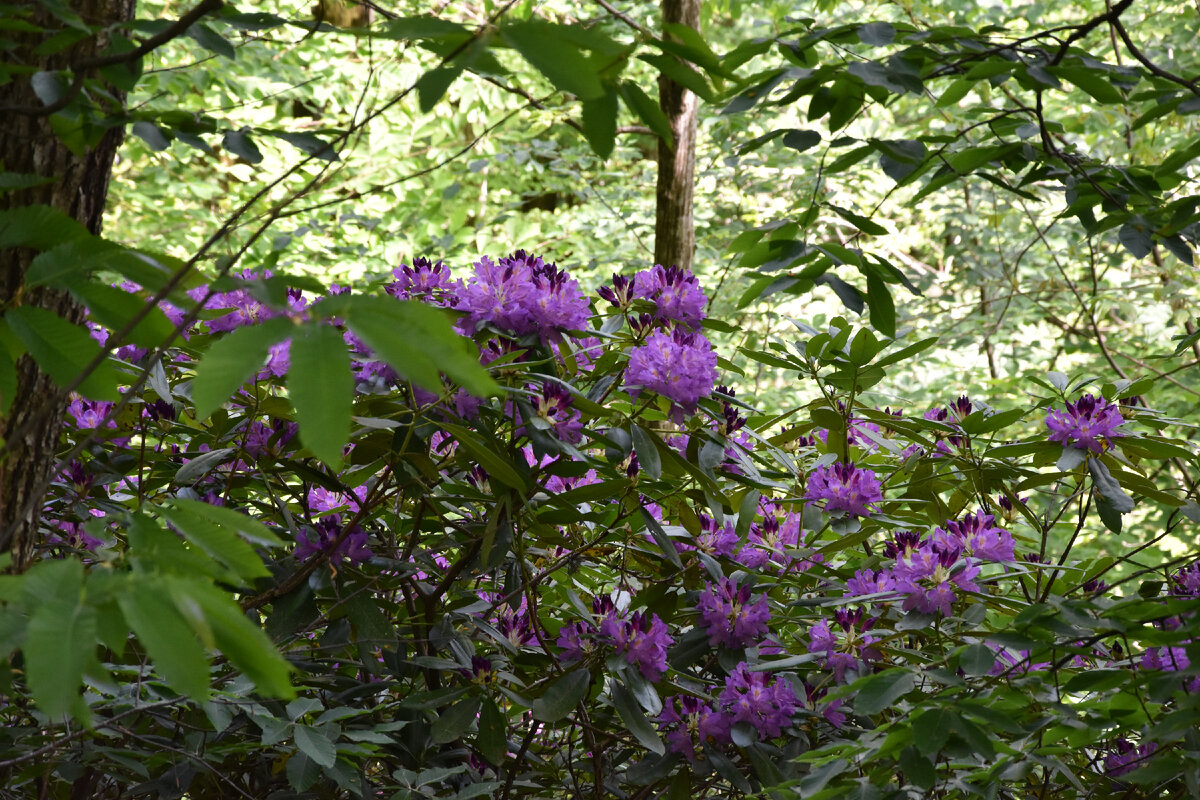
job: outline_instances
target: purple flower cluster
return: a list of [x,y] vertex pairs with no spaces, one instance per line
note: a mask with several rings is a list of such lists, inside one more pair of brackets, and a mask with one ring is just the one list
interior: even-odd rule
[[967,555],[988,561],[1009,563],[1015,562],[1014,539],[1008,531],[995,525],[995,517],[981,509],[973,514],[967,514],[959,520],[953,520],[945,523],[945,528],[936,528],[933,537],[948,547],[961,546]]
[[385,287],[385,292],[398,299],[420,300],[446,307],[455,307],[458,302],[458,292],[461,288],[460,284],[451,280],[449,268],[440,261],[432,264],[428,258],[416,257],[411,267],[403,263],[393,271],[394,281]]
[[330,563],[335,566],[345,559],[353,563],[360,563],[370,558],[372,554],[368,546],[368,537],[365,531],[357,526],[338,542],[342,527],[340,515],[332,514],[323,517],[309,529],[302,529],[297,535],[294,556],[304,562],[323,552],[328,553]]
[[1153,742],[1147,742],[1136,746],[1127,739],[1119,738],[1115,742],[1111,750],[1104,756],[1104,771],[1110,777],[1116,778],[1133,771],[1157,751],[1157,744]]
[[627,617],[616,609],[609,598],[597,598],[593,603],[593,610],[601,619],[598,627],[589,621],[575,621],[562,628],[556,643],[562,650],[560,657],[565,661],[572,662],[582,660],[602,647],[612,647],[615,655],[624,656],[626,662],[637,668],[642,676],[653,683],[660,680],[667,672],[667,650],[674,643],[666,624],[655,614],[649,616],[641,612],[635,612]]
[[706,750],[719,748],[731,741],[731,731],[734,724],[744,723],[750,726],[761,740],[778,738],[790,724],[799,704],[792,685],[784,679],[772,679],[766,672],[753,672],[743,660],[725,680],[724,689],[714,704],[693,696],[677,696],[663,708],[658,720],[672,751],[681,754],[690,761],[705,757]]
[[1074,403],[1068,403],[1065,411],[1053,410],[1047,415],[1046,424],[1051,431],[1049,440],[1095,453],[1101,453],[1112,447],[1112,439],[1125,436],[1126,432],[1117,429],[1125,423],[1117,406],[1108,403],[1103,397],[1087,394]]
[[981,573],[973,559],[963,556],[963,548],[944,538],[922,540],[917,547],[898,555],[893,572],[897,590],[907,595],[902,607],[907,611],[915,609],[923,613],[938,611],[945,615],[952,614],[952,605],[957,599],[956,590],[978,592],[980,587],[972,580]]
[[546,264],[542,259],[520,250],[496,262],[485,256],[475,266],[475,273],[461,289],[458,307],[468,313],[470,332],[487,323],[521,336],[535,333],[547,341],[554,332],[585,329],[589,314],[589,306],[576,281],[553,264]]
[[809,475],[804,499],[811,503],[824,500],[826,512],[839,512],[852,516],[868,517],[882,499],[881,484],[873,471],[857,468],[853,462],[840,463],[819,467]]
[[874,645],[879,639],[868,633],[876,623],[876,618],[865,618],[862,609],[849,610],[844,608],[836,610],[834,617],[835,627],[831,628],[827,620],[821,620],[812,626],[809,633],[809,652],[823,655],[821,666],[832,671],[837,682],[845,682],[845,672],[862,673],[867,669],[870,662],[880,659],[882,655]]
[[538,417],[545,421],[559,440],[573,444],[579,444],[583,438],[581,416],[580,411],[572,406],[571,393],[559,384],[547,383],[542,388],[535,407]]
[[710,342],[701,334],[687,332],[677,328],[669,334],[661,331],[650,334],[644,345],[634,348],[630,355],[625,379],[635,394],[643,390],[653,391],[671,400],[688,413],[694,411],[699,400],[711,394],[717,378],[717,356],[712,350]]
[[655,318],[660,321],[681,323],[696,329],[705,317],[705,310],[708,300],[695,276],[691,271],[674,266],[666,267],[656,264],[653,268],[638,273],[632,283],[635,296],[653,301],[656,307]]
[[808,532],[801,530],[802,514],[794,512],[786,512],[774,502],[764,499],[759,504],[762,522],[751,523],[746,544],[737,555],[738,562],[750,569],[758,570],[771,569],[776,572],[794,571],[802,573],[823,560],[823,556],[816,554],[803,558],[797,558],[789,552],[801,548]]
[[752,599],[750,587],[723,577],[717,584],[707,583],[698,600],[697,607],[700,613],[701,624],[707,631],[711,645],[737,649],[743,648],[752,644],[767,632],[770,613],[765,593]]

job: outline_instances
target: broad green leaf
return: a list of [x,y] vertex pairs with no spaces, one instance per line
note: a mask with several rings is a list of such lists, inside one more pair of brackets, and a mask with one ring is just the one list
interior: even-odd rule
[[638,56],[639,60],[649,63],[677,84],[688,89],[706,102],[713,103],[717,101],[717,96],[702,74],[673,56],[664,54],[643,54]]
[[460,700],[436,718],[431,728],[431,737],[436,744],[445,744],[458,740],[464,736],[475,722],[481,706],[481,699],[477,697],[467,697]]
[[287,385],[290,399],[295,410],[301,442],[325,464],[336,471],[342,463],[342,452],[350,436],[354,383],[348,348],[340,332],[329,324],[308,324],[292,337],[290,356],[294,368],[289,370]]
[[326,768],[333,767],[337,759],[336,745],[327,737],[323,731],[311,726],[296,723],[293,727],[293,734],[297,747],[316,764]]
[[445,313],[438,309],[415,301],[398,301],[389,297],[350,295],[328,298],[315,306],[313,311],[343,317],[346,325],[378,355],[401,374],[431,392],[441,392],[444,388],[438,375],[439,370],[477,396],[487,396],[500,393],[500,388],[483,367],[465,339],[454,331]]
[[914,719],[912,723],[915,746],[923,755],[931,757],[936,755],[948,741],[950,734],[953,730],[958,717],[951,709],[935,707],[926,710]]
[[252,547],[244,541],[232,530],[215,523],[211,517],[197,513],[196,506],[207,505],[199,502],[176,499],[173,503],[174,507],[159,507],[159,513],[180,531],[186,539],[214,560],[242,579],[243,583],[247,584],[260,577],[269,577],[270,573]]
[[900,698],[912,690],[914,686],[913,676],[908,672],[900,668],[894,668],[862,679],[856,683],[858,689],[854,704],[857,713],[868,715],[875,714],[892,705]]
[[178,608],[182,604],[194,608],[198,607],[205,621],[210,627],[217,647],[256,685],[259,692],[266,696],[290,700],[296,694],[290,682],[291,667],[278,652],[266,634],[249,620],[232,597],[209,583],[196,580],[181,579],[173,582],[170,587]]
[[[134,315],[145,310],[146,301],[135,295],[107,284],[89,281],[72,286],[71,293],[87,307],[92,317],[113,332],[122,329]],[[159,307],[152,307],[128,335],[126,341],[148,349],[158,347],[168,342],[174,334],[174,326]]]
[[202,23],[195,23],[185,33],[204,49],[231,60],[235,59],[236,51],[230,42],[207,25]]
[[223,134],[222,146],[236,156],[253,165],[259,164],[263,159],[263,155],[249,135],[248,128],[244,127],[235,131],[228,131]]
[[1132,511],[1134,507],[1134,502],[1123,490],[1118,481],[1114,478],[1106,465],[1097,457],[1088,458],[1088,465],[1095,487],[1113,509],[1122,514]]
[[890,292],[882,279],[873,274],[867,274],[867,300],[870,320],[873,327],[885,336],[894,337],[896,330],[896,319],[894,302]]
[[271,348],[295,329],[288,319],[277,318],[268,320],[260,324],[240,327],[212,343],[202,357],[196,368],[196,377],[192,384],[192,395],[197,420],[205,420],[263,367]]
[[170,145],[170,140],[156,124],[146,120],[135,121],[129,130],[141,139],[155,152],[160,152],[167,149]]
[[[13,333],[28,349],[35,362],[61,386],[67,386],[80,377],[85,369],[101,352],[100,347],[82,326],[74,325],[46,309],[29,306],[20,306],[8,311],[4,317]],[[114,365],[106,359],[81,381],[76,391],[89,399],[113,401],[121,398],[117,387],[119,377]]]
[[325,161],[339,161],[340,157],[331,144],[323,139],[310,133],[281,131],[263,131],[287,142],[307,155],[314,156]]
[[674,147],[673,136],[669,121],[657,102],[649,97],[638,85],[630,81],[623,81],[619,88],[620,93],[627,106],[661,139],[670,147]]
[[1124,95],[1102,74],[1094,70],[1082,67],[1059,67],[1054,69],[1054,73],[1073,84],[1101,103],[1121,105],[1127,103]]
[[632,423],[630,427],[634,449],[641,469],[651,478],[656,480],[662,477],[662,467],[655,436],[644,429],[636,423]]
[[614,150],[618,111],[617,94],[615,87],[606,84],[604,93],[598,97],[584,100],[582,104],[582,125],[584,134],[593,151],[602,159],[607,159]]
[[567,716],[587,695],[592,677],[586,668],[578,668],[568,673],[551,684],[543,695],[534,701],[532,711],[534,718],[544,722],[555,722]]
[[[7,415],[17,391],[18,377],[14,361],[5,347],[0,346],[0,418]],[[4,324],[3,319],[0,319],[0,325]]]
[[37,574],[37,584],[43,587],[32,608],[24,645],[25,673],[30,693],[40,709],[52,719],[57,719],[78,709],[82,677],[85,669],[94,656],[96,644],[96,623],[94,611],[84,600],[82,592],[84,572],[81,562],[68,558],[59,560],[38,562],[30,571],[30,575]]
[[490,698],[484,698],[479,712],[478,731],[475,743],[476,748],[483,757],[490,763],[497,766],[501,764],[508,750],[507,731],[507,721],[495,702]]
[[653,724],[648,720],[634,696],[621,682],[614,680],[610,683],[614,705],[626,727],[643,746],[655,753],[661,755],[665,753],[665,747]]
[[663,553],[676,569],[682,569],[682,563],[675,545],[659,523],[644,506],[641,510],[642,517],[656,544]]
[[177,691],[202,703],[210,696],[209,660],[187,621],[177,610],[170,595],[163,587],[163,581],[169,579],[156,576],[130,576],[125,591],[118,595],[117,600],[125,619],[144,647],[168,685]]
[[558,89],[575,95],[584,100],[601,97],[606,91],[598,76],[598,66],[576,46],[565,38],[559,25],[539,20],[532,20],[508,25],[502,32],[504,38],[535,68],[540,72]]
[[416,84],[420,110],[424,113],[431,111],[445,94],[449,87],[459,76],[464,69],[460,66],[451,65],[433,69],[423,74]]
[[958,78],[950,84],[938,99],[935,105],[939,108],[944,108],[948,106],[955,105],[967,95],[975,85],[976,81],[969,78]]
[[456,439],[460,446],[467,450],[493,479],[520,491],[526,491],[527,482],[515,465],[476,434],[465,428],[443,422],[442,427]]
[[995,655],[991,648],[984,644],[973,644],[964,649],[960,656],[959,662],[961,667],[968,676],[980,676],[988,674],[995,662]]
[[920,752],[917,748],[910,746],[901,751],[899,758],[899,765],[907,781],[918,788],[927,791],[935,785],[937,776],[934,764]]
[[262,547],[279,547],[284,544],[268,527],[244,513],[231,508],[216,506],[207,503],[181,498],[171,498],[165,502],[172,506],[185,509],[196,516],[202,517],[219,526],[234,531],[249,542]]

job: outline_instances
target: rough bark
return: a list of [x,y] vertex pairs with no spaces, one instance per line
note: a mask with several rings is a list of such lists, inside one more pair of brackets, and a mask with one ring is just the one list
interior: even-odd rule
[[[51,179],[49,183],[0,196],[0,210],[35,204],[50,205],[72,216],[95,234],[99,234],[114,156],[123,136],[123,126],[112,126],[96,144],[77,156],[53,132],[49,115],[29,112],[42,106],[28,79],[19,77],[0,87],[0,108],[8,109],[0,118],[0,163],[7,172],[33,174]],[[19,361],[17,390],[8,417],[0,417],[0,441],[7,441],[11,431],[26,431],[17,440],[8,442],[8,453],[0,463],[0,552],[11,551],[16,569],[22,569],[32,557],[41,505],[37,500],[49,485],[64,412],[62,404],[47,405],[56,385],[26,356]],[[5,54],[6,61],[46,70],[64,69],[99,55],[108,44],[107,28],[132,19],[136,0],[73,0],[72,9],[101,32],[64,51],[46,57],[35,53],[36,46],[65,26],[37,3],[29,20],[46,30],[40,34],[23,34],[16,47]],[[67,293],[40,288],[23,292],[24,276],[35,253],[22,249],[0,250],[0,311],[16,304],[39,306],[77,323],[82,317],[83,310]]]
[[[655,262],[666,266],[677,265],[682,268],[691,268],[695,246],[693,218],[694,176],[697,100],[695,94],[664,76],[659,77],[660,106],[670,122],[673,138],[673,147],[660,140],[658,148],[658,165],[655,238]],[[699,30],[701,0],[662,0],[663,24],[678,23]]]

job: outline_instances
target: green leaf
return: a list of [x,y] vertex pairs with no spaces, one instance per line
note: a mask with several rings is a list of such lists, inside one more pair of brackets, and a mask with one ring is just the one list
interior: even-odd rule
[[[18,377],[14,361],[5,347],[0,346],[0,418],[7,415],[17,391]],[[4,326],[4,321],[0,317],[0,326]]]
[[882,279],[873,274],[867,274],[867,299],[870,321],[873,327],[885,336],[894,337],[896,330],[896,318],[894,302],[890,292]]
[[174,507],[159,507],[159,513],[176,527],[188,541],[247,583],[261,577],[267,577],[271,574],[251,546],[241,539],[234,530],[221,525],[203,509],[209,505],[201,502],[176,498],[171,501]]
[[234,131],[228,131],[224,133],[222,141],[223,147],[250,164],[255,165],[264,160],[261,152],[249,136],[247,127]]
[[544,722],[555,722],[565,717],[586,697],[591,681],[591,675],[587,669],[580,668],[568,673],[549,686],[545,693],[534,701],[532,711],[534,718]]
[[479,697],[466,697],[461,700],[439,715],[431,727],[431,737],[436,744],[446,744],[460,739],[470,728],[475,721],[481,706],[481,701]]
[[717,100],[717,96],[702,74],[673,56],[665,54],[643,54],[638,56],[639,60],[646,62],[658,69],[661,73],[679,85],[691,91],[706,102],[714,104]]
[[1087,450],[1068,444],[1062,445],[1062,452],[1056,463],[1056,468],[1061,472],[1070,472],[1083,463],[1087,456]]
[[[101,353],[101,349],[82,326],[74,325],[46,309],[29,306],[21,306],[8,311],[4,318],[15,335],[27,348],[34,360],[60,387],[69,385],[79,377],[87,366]],[[120,396],[117,385],[120,378],[114,365],[106,359],[81,381],[77,389],[78,393],[90,399],[112,401],[118,400]]]
[[935,105],[938,108],[944,108],[948,106],[956,104],[967,95],[974,86],[976,81],[969,78],[958,78],[950,84],[938,99]]
[[210,694],[209,660],[187,621],[177,610],[169,593],[165,590],[160,576],[133,575],[125,583],[125,589],[117,597],[121,612],[169,686],[199,702],[206,701]]
[[619,87],[619,91],[626,104],[652,131],[670,147],[674,147],[673,136],[669,121],[657,102],[653,100],[636,84],[630,81],[623,81]]
[[296,694],[290,683],[291,666],[283,658],[263,631],[249,621],[233,598],[207,582],[181,579],[173,582],[170,587],[177,607],[198,608],[211,632],[217,647],[254,683],[262,695],[291,700]]
[[346,325],[376,353],[399,373],[428,391],[440,393],[444,388],[437,373],[443,372],[477,397],[499,394],[502,390],[480,364],[468,341],[454,331],[446,314],[439,309],[414,301],[398,301],[389,297],[349,295],[327,298],[314,306],[314,312],[340,316],[345,320]]
[[785,132],[782,138],[782,142],[785,146],[798,152],[803,152],[816,146],[822,141],[821,133],[811,130],[793,129]]
[[187,29],[187,35],[203,48],[228,59],[233,60],[236,55],[233,45],[226,39],[214,31],[208,26],[202,23],[196,23]]
[[974,644],[966,647],[960,656],[959,662],[960,666],[968,676],[976,677],[988,674],[995,662],[995,655],[991,648],[984,644]]
[[340,332],[330,325],[318,323],[305,326],[292,337],[290,359],[297,367],[289,370],[287,386],[299,427],[299,434],[304,445],[325,464],[336,471],[341,466],[343,449],[350,437],[354,384],[348,348]]
[[1131,681],[1132,676],[1129,670],[1123,669],[1114,669],[1095,668],[1073,675],[1063,686],[1063,692],[1101,692],[1117,688]]
[[421,76],[416,85],[418,93],[419,107],[422,113],[429,113],[445,94],[449,87],[459,76],[464,69],[460,66],[445,66],[436,68],[427,72]]
[[1127,102],[1124,95],[1100,73],[1091,69],[1080,67],[1058,67],[1053,70],[1055,74],[1067,80],[1101,103],[1123,105]]
[[333,767],[337,759],[336,746],[321,730],[311,726],[296,723],[293,727],[293,734],[295,742],[300,751],[319,766],[327,768]]
[[530,64],[540,72],[558,89],[575,95],[584,100],[601,97],[606,91],[598,76],[598,66],[563,34],[562,26],[540,20],[531,20],[510,25],[503,29],[502,35]]
[[935,756],[947,742],[958,718],[957,714],[946,708],[935,707],[926,710],[912,721],[913,737],[916,747],[924,756]]
[[892,705],[900,698],[912,690],[914,686],[914,679],[910,673],[899,668],[895,668],[884,672],[869,676],[857,682],[858,690],[854,705],[857,713],[865,715],[875,714]]
[[682,563],[675,545],[662,527],[649,511],[644,506],[641,510],[642,517],[656,544],[663,553],[676,569],[682,569]]
[[932,762],[918,751],[915,747],[910,746],[902,750],[898,760],[900,768],[907,782],[926,792],[936,784],[936,771]]
[[[93,318],[112,332],[122,329],[134,315],[145,310],[146,301],[138,296],[107,284],[90,281],[73,285],[70,292],[88,309]],[[148,309],[145,317],[131,331],[126,340],[147,349],[155,348],[168,342],[174,334],[174,326],[159,307],[155,306]]]
[[1122,514],[1134,510],[1134,501],[1124,492],[1119,483],[1113,476],[1105,464],[1097,457],[1088,458],[1088,465],[1095,487],[1112,508]]
[[665,747],[655,727],[646,716],[633,694],[623,683],[614,680],[610,683],[614,705],[626,727],[642,745],[652,752],[662,756],[666,752]]
[[268,357],[270,349],[295,329],[292,323],[284,318],[269,319],[260,324],[240,327],[212,343],[202,357],[196,368],[196,377],[192,384],[192,395],[197,420],[205,420],[261,369]]
[[527,489],[527,482],[515,465],[479,436],[466,428],[448,423],[442,423],[441,427],[455,438],[460,446],[467,450],[479,463],[490,477],[512,488],[522,491]]
[[656,443],[656,437],[634,422],[630,427],[634,449],[636,453],[640,467],[650,478],[657,480],[661,478],[662,474],[661,460]]
[[339,161],[340,157],[330,143],[310,133],[290,132],[269,132],[274,136],[287,142],[307,155],[314,156],[325,161]]
[[501,764],[508,750],[507,731],[507,721],[495,702],[490,698],[484,698],[479,714],[478,729],[475,745],[479,753],[490,763],[497,766]]
[[30,693],[38,706],[46,715],[56,720],[79,708],[79,692],[84,671],[94,656],[96,641],[96,622],[94,610],[85,603],[82,591],[84,572],[81,562],[69,559],[38,562],[27,575],[26,588],[41,587],[33,603],[24,645],[25,673]]
[[614,149],[618,114],[617,92],[614,86],[605,84],[605,93],[596,98],[587,99],[582,102],[582,125],[584,134],[593,151],[602,159],[607,159]]

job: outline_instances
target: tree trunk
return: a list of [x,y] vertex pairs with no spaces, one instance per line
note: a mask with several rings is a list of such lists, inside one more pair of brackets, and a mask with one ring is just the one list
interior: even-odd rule
[[[694,165],[697,110],[697,98],[693,93],[663,75],[659,79],[660,106],[670,122],[673,138],[673,147],[660,140],[658,147],[658,166],[655,241],[655,262],[666,266],[676,265],[687,270],[691,268],[695,246],[693,221]],[[662,18],[664,24],[679,23],[698,30],[701,0],[662,0]]]
[[[123,139],[123,126],[110,127],[95,145],[78,155],[63,144],[51,127],[50,116],[35,112],[44,106],[23,74],[0,87],[0,162],[6,172],[31,174],[51,179],[47,184],[0,195],[0,211],[35,204],[50,205],[79,221],[94,234],[99,234],[115,152]],[[8,453],[0,462],[0,552],[11,551],[17,571],[24,568],[32,556],[42,504],[40,500],[50,481],[64,410],[61,404],[46,405],[56,386],[26,355],[17,364],[18,384],[8,416],[0,418],[0,442],[7,442]],[[109,44],[108,28],[132,19],[136,0],[75,0],[69,5],[81,18],[101,32],[49,57],[37,54],[34,48],[66,26],[37,2],[27,20],[44,29],[41,33],[20,34],[15,48],[6,52],[6,62],[54,72],[97,56]],[[0,311],[17,304],[45,308],[72,322],[81,321],[83,309],[65,292],[40,288],[23,293],[24,276],[35,253],[25,249],[0,250]],[[16,441],[8,441],[11,432],[24,431]],[[123,94],[110,89],[123,102]]]

